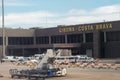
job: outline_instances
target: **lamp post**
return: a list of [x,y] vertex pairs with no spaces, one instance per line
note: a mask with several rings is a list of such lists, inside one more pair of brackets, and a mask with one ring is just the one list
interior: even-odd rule
[[5,53],[5,40],[4,37],[5,39],[4,28],[4,0],[2,0],[2,57],[4,57]]

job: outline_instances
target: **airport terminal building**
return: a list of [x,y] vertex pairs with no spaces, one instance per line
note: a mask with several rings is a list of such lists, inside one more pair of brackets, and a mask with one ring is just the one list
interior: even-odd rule
[[0,29],[0,55],[2,56],[6,54],[7,55],[22,56],[30,56],[35,54],[39,54],[45,51],[47,50],[45,49],[67,49],[71,51],[71,55],[86,55],[84,54],[91,56],[95,58],[120,58],[120,21],[112,21],[110,22],[91,23],[89,24],[69,25],[70,26],[63,25],[52,28],[46,28],[38,29],[40,28],[30,29],[4,29],[5,33],[5,38],[4,36],[5,44],[5,54],[2,54],[2,45],[3,41],[2,36],[2,29]]

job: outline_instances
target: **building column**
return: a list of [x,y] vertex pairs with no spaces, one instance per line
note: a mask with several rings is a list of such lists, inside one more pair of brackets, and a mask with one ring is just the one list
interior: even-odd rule
[[95,30],[93,33],[93,57],[96,58],[100,58],[100,54],[101,52],[100,47],[101,49],[100,36],[100,31],[99,30]]
[[8,46],[8,37],[5,37],[5,45]]
[[49,36],[49,44],[51,44],[51,36]]
[[24,47],[22,50],[22,56],[24,56]]
[[104,43],[108,42],[107,41],[106,34],[106,30],[104,33]]
[[83,43],[86,43],[86,37],[84,32],[83,35]]
[[33,44],[36,45],[36,36],[34,34],[33,40]]
[[65,43],[67,43],[67,34],[65,34]]
[[8,54],[7,45],[8,47],[8,37],[6,35],[5,40],[5,52],[4,56],[7,56]]

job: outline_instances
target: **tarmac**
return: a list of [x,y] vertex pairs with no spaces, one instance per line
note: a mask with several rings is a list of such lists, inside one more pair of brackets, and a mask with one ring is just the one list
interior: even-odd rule
[[[86,69],[82,68],[67,68],[67,76],[65,77],[58,77],[48,78],[44,80],[120,80],[120,68],[119,70],[111,69],[99,69],[85,68]],[[20,70],[25,69],[29,69],[29,67],[23,65],[19,66],[16,65],[10,62],[3,62],[5,63],[0,63],[0,74],[4,76],[2,77],[0,77],[0,80],[28,80],[24,78],[20,79],[15,78],[13,79],[11,78],[9,73],[9,69],[18,69]]]

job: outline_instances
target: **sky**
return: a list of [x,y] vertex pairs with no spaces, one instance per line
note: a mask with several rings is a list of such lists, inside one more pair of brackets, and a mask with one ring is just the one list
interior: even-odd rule
[[[59,25],[72,25],[81,24],[96,23],[106,21],[111,21],[120,20],[120,0],[4,0],[4,4],[5,22],[5,27],[10,28],[25,28],[38,27],[43,28],[56,27]],[[0,25],[2,26],[2,8],[2,4],[0,1],[0,13],[1,11],[0,16]],[[1,1],[3,0],[0,0]]]

